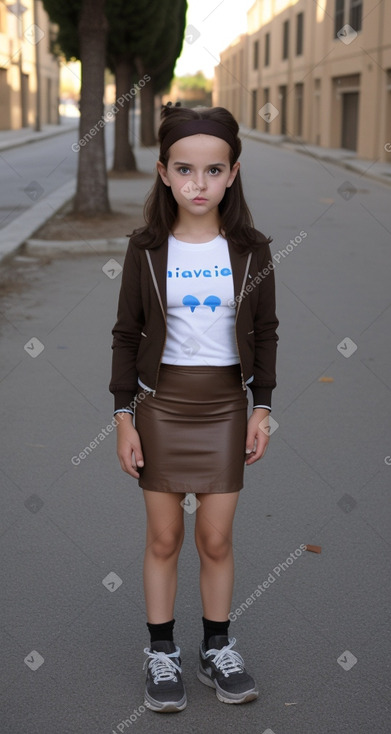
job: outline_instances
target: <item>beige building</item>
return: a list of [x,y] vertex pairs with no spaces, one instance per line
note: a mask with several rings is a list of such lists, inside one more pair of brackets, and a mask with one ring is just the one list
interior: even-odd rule
[[41,2],[36,0],[19,0],[15,2],[0,3],[0,129],[17,129],[28,126],[35,127],[39,125],[58,122],[59,66],[58,61],[51,52],[51,45],[54,35],[54,27],[50,22]]
[[268,133],[285,135],[291,139],[328,147],[354,150],[362,158],[391,161],[391,0],[257,0],[247,14],[247,32],[222,53],[216,73],[213,103],[229,108],[243,125]]

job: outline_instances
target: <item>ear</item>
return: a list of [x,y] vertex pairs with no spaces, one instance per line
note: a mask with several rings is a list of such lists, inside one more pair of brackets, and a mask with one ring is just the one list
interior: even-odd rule
[[158,174],[159,174],[163,182],[166,186],[170,187],[170,183],[167,177],[167,172],[166,168],[162,162],[158,161],[156,165],[157,167]]
[[226,186],[227,188],[231,187],[235,179],[240,167],[240,163],[238,160],[232,167]]

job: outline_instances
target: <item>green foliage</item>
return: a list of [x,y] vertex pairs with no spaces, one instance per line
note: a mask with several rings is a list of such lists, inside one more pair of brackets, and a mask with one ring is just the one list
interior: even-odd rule
[[[109,30],[107,48],[107,65],[113,72],[119,59],[124,59],[133,64],[136,58],[142,61],[145,71],[151,75],[155,94],[163,90],[171,81],[176,61],[182,48],[186,18],[187,0],[106,0],[105,12],[109,23]],[[59,25],[57,42],[67,60],[80,57],[78,37],[78,22],[83,0],[43,0],[44,7],[52,21]]]
[[186,0],[173,0],[164,3],[166,12],[164,28],[155,47],[149,48],[147,53],[143,54],[143,60],[147,71],[151,76],[155,94],[163,91],[171,81],[173,76],[176,61],[180,54],[182,49],[186,19],[187,4]]
[[82,5],[82,0],[47,0],[43,0],[43,5],[51,20],[59,26],[57,43],[67,60],[74,58],[79,58],[79,47],[77,30],[79,17]]
[[207,79],[204,75],[202,71],[198,71],[195,75],[187,75],[180,77],[174,77],[173,81],[177,86],[180,91],[198,90],[207,92],[211,92],[213,87],[213,80]]
[[107,0],[106,7],[106,14],[109,24],[108,46],[107,55],[109,68],[114,71],[116,63],[119,59],[126,60],[132,63],[136,57],[141,55],[145,48],[155,44],[163,26],[164,20],[164,10],[166,2],[159,0]]

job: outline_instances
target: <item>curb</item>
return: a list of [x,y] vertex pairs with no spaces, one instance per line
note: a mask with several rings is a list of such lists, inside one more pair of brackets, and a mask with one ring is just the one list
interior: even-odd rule
[[[371,178],[371,179],[389,186],[391,186],[391,177],[389,178],[385,175],[381,175],[367,171],[362,169],[360,163],[355,163],[354,159],[337,159],[326,154],[321,156],[316,156],[310,151],[309,151],[295,147],[296,152],[304,154],[327,163],[332,163],[340,167],[355,173],[360,176]],[[370,160],[368,162],[368,169],[371,165]]]
[[57,240],[27,239],[25,243],[26,249],[26,253],[30,255],[62,254],[100,254],[105,253],[120,254],[124,254],[127,248],[129,237],[118,237],[116,238],[111,238],[91,240],[74,240],[70,241],[62,240]]
[[42,141],[59,135],[78,130],[78,126],[70,126],[65,128],[64,124],[58,126],[62,129],[45,133],[45,132],[39,133],[41,132],[32,133],[31,137],[21,138],[18,140],[7,142],[0,142],[0,152],[15,148],[20,147],[24,145]]
[[334,164],[340,167],[353,172],[361,176],[365,176],[391,187],[391,175],[389,178],[385,175],[381,175],[364,170],[362,170],[362,166],[368,163],[368,168],[372,165],[371,161],[363,161],[360,163],[355,162],[354,157],[345,159],[338,158],[328,155],[326,148],[323,153],[317,154],[311,150],[305,148],[305,142],[301,145],[293,142],[285,136],[275,136],[271,139],[267,139],[256,134],[256,132],[246,128],[241,131],[242,135],[249,139],[287,149],[325,162]]
[[41,201],[31,207],[8,225],[0,230],[0,262],[14,253],[21,247],[26,240],[32,236],[34,232],[42,226],[62,207],[74,197],[76,190],[76,178],[74,178],[47,196]]

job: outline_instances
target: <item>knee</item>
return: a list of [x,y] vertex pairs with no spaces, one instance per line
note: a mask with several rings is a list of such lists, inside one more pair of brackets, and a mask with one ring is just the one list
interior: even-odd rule
[[173,556],[177,555],[181,548],[183,540],[183,529],[173,530],[168,529],[156,536],[149,545],[151,551],[155,558],[162,560],[168,560]]
[[202,535],[199,535],[196,539],[197,548],[201,559],[203,558],[207,560],[218,562],[224,561],[232,551],[232,545],[230,539],[225,537],[220,534],[215,532]]

